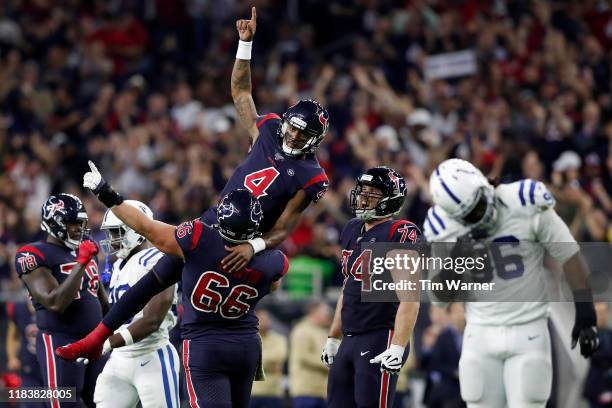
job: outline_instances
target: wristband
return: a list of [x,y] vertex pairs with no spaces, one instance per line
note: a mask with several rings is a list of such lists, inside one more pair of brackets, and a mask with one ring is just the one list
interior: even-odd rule
[[252,45],[252,41],[245,41],[239,40],[238,47],[236,55],[236,59],[247,60],[251,60]]
[[105,184],[101,188],[97,195],[98,198],[107,208],[111,208],[122,203],[124,199],[121,195],[114,190],[109,184]]
[[123,330],[122,330],[117,333],[118,334],[123,338],[126,347],[127,346],[134,344],[134,342],[131,334],[127,328]]
[[585,288],[587,289],[578,289],[573,291],[574,302],[588,302],[592,303],[593,301],[593,297],[590,288]]
[[266,249],[266,244],[264,239],[260,237],[248,240],[248,242],[252,247],[254,252],[254,254],[256,254]]

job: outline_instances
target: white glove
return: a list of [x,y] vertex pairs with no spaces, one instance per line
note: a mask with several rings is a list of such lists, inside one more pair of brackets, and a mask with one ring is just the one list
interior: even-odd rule
[[[102,355],[108,354],[108,353],[112,351],[112,348],[110,344],[110,339],[106,339],[103,345]],[[81,357],[76,359],[76,362],[79,363],[86,365],[89,363],[89,359]]]
[[372,359],[371,358],[370,363],[375,364],[381,363],[381,372],[386,372],[394,375],[398,374],[403,364],[403,357],[405,348],[399,345],[391,344],[391,346],[386,350]]
[[94,163],[90,160],[88,163],[91,171],[87,172],[83,177],[83,186],[91,190],[96,194],[105,182],[101,174],[98,170]]
[[336,338],[328,337],[326,344],[321,355],[321,361],[329,368],[333,363],[336,354],[337,354],[339,346],[340,346],[341,340]]

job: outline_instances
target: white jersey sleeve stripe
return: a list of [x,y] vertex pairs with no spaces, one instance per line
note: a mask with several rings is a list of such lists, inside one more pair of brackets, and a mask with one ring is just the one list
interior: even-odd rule
[[432,207],[431,211],[433,216],[438,222],[439,223],[442,230],[446,229],[446,226],[443,220],[436,212],[435,207]]
[[149,249],[145,251],[139,259],[138,263],[141,265],[143,265],[143,263],[142,263],[145,257],[146,258],[153,250],[154,252],[155,248],[149,248]]
[[146,267],[148,262],[157,255],[160,254],[160,251],[156,249],[155,249],[144,259],[143,260],[143,266],[145,266]]
[[431,230],[434,234],[435,235],[439,235],[439,233],[435,227],[434,226],[430,218],[429,214],[427,214],[426,219],[427,222]]
[[519,198],[522,206],[526,206],[526,202],[524,196],[524,188],[525,180],[521,180],[520,182],[519,189]]

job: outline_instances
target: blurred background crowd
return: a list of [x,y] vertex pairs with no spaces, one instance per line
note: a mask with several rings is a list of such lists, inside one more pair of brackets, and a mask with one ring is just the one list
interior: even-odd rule
[[[15,300],[22,287],[11,266],[17,245],[40,238],[40,205],[52,192],[70,192],[83,197],[93,230],[99,226],[104,209],[79,186],[89,158],[95,161],[122,194],[149,204],[158,219],[173,223],[197,217],[217,200],[217,193],[248,151],[248,136],[238,123],[230,94],[230,76],[237,44],[235,19],[249,17],[252,4],[259,10],[252,62],[253,92],[259,114],[281,112],[301,97],[314,97],[330,112],[330,132],[317,154],[330,179],[330,190],[322,201],[308,209],[295,232],[282,248],[293,258],[284,293],[286,305],[297,305],[295,313],[271,307],[280,327],[305,312],[301,299],[320,298],[339,289],[337,240],[341,226],[351,217],[346,198],[356,176],[364,169],[381,163],[397,169],[407,180],[409,195],[403,216],[422,226],[429,205],[428,176],[439,162],[453,156],[471,161],[496,182],[510,182],[526,177],[545,182],[557,198],[557,208],[578,241],[612,241],[612,99],[611,88],[612,2],[603,0],[561,1],[441,0],[5,0],[0,2],[0,282],[3,299]],[[430,318],[425,307],[413,366],[424,372],[431,361],[428,352],[444,330],[432,330],[438,320],[460,332],[460,311]],[[465,57],[453,72],[449,63],[461,54]],[[442,69],[432,66],[433,56],[441,56]],[[447,374],[425,375],[429,382]]]

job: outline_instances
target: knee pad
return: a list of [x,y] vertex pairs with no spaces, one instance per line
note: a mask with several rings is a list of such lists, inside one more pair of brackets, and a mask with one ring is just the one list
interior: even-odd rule
[[470,356],[460,358],[459,367],[460,389],[462,399],[468,403],[474,403],[478,402],[483,398],[484,390],[484,385],[483,370],[479,361],[476,357]]
[[550,395],[552,383],[552,365],[550,359],[543,356],[524,356],[520,364],[520,370],[517,374],[520,379],[520,392],[524,402],[546,402]]

